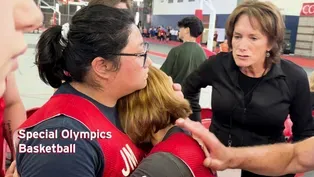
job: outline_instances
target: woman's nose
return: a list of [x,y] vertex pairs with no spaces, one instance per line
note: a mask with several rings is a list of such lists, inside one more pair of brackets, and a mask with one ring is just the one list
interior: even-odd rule
[[15,26],[16,30],[26,32],[31,31],[38,28],[42,25],[43,21],[43,15],[39,7],[35,4],[34,0],[15,0],[16,2],[14,5],[14,14]]
[[150,57],[147,56],[147,60],[145,64],[146,67],[148,67],[152,65],[152,59],[151,61]]

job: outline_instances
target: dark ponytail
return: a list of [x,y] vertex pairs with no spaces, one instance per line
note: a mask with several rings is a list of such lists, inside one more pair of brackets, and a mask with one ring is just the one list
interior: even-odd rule
[[[62,27],[58,26],[52,27],[46,30],[41,36],[37,45],[36,62],[41,80],[55,88],[58,88],[61,84],[63,80],[68,81],[92,83],[92,81],[85,78],[90,69],[91,63],[96,57],[100,57],[112,63],[114,71],[119,69],[120,63],[119,56],[115,55],[121,53],[122,49],[126,47],[130,33],[134,24],[134,19],[133,15],[129,10],[125,10],[109,7],[102,5],[90,5],[78,10],[72,18],[69,26],[69,30],[67,34],[67,41],[64,40],[61,33]],[[61,45],[62,42],[66,45]]]
[[62,26],[55,26],[48,29],[41,35],[36,48],[36,56],[35,63],[38,67],[39,75],[41,79],[44,83],[48,84],[54,88],[59,88],[63,80],[70,81],[71,79],[70,77],[65,75],[65,61],[63,55],[63,51],[65,47],[61,45],[60,41],[62,36],[61,34]]

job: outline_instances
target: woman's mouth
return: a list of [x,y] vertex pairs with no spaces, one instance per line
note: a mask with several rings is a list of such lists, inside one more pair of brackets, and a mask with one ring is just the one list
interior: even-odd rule
[[247,55],[237,55],[239,59],[246,59],[250,56]]

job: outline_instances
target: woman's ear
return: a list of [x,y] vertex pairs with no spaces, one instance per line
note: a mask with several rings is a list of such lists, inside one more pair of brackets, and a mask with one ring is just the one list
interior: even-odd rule
[[188,27],[186,28],[185,29],[185,33],[189,35],[190,35],[190,28]]
[[97,76],[102,77],[100,78],[108,79],[110,75],[112,72],[112,62],[109,61],[101,57],[97,57],[92,61],[91,66],[91,68]]
[[268,52],[270,52],[274,45],[274,43],[270,44],[268,44],[267,49]]

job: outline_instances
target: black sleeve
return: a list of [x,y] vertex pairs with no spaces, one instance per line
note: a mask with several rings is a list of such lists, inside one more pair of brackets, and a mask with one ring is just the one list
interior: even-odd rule
[[178,158],[169,153],[161,152],[159,152],[151,155],[141,161],[141,162],[134,172],[132,173],[130,177],[140,177],[144,176],[149,177],[193,177],[193,176],[189,168]]
[[312,112],[314,109],[314,92],[311,92],[311,102]]
[[214,72],[213,71],[213,64],[216,60],[216,56],[213,56],[208,59],[204,61],[201,65],[186,78],[182,85],[182,89],[184,96],[189,102],[191,106],[193,112],[190,117],[191,120],[197,121],[201,121],[200,114],[201,109],[199,104],[200,90],[200,89],[212,84],[213,76]]
[[57,177],[100,177],[104,168],[103,161],[99,160],[104,157],[102,156],[100,147],[94,140],[78,139],[77,140],[71,139],[67,139],[61,138],[61,131],[66,130],[72,130],[75,132],[82,131],[86,130],[78,129],[80,130],[74,129],[68,127],[70,126],[55,128],[59,126],[60,121],[64,122],[65,120],[61,120],[58,118],[60,120],[49,120],[51,125],[43,126],[39,129],[33,128],[30,132],[39,132],[46,131],[50,132],[58,130],[58,138],[44,139],[28,139],[30,140],[22,139],[20,141],[18,147],[23,147],[23,146],[35,148],[33,147],[38,146],[50,146],[54,144],[62,146],[67,146],[71,144],[75,144],[75,153],[28,153],[30,152],[24,153],[22,151],[24,149],[18,149],[17,156],[17,168],[18,172],[21,177]]
[[314,121],[311,114],[311,102],[309,84],[308,78],[306,73],[301,67],[299,72],[294,75],[299,78],[297,78],[297,82],[295,86],[295,90],[292,102],[290,109],[290,117],[293,123],[293,128],[292,126],[293,134],[293,141],[297,141],[310,137],[314,135]]

